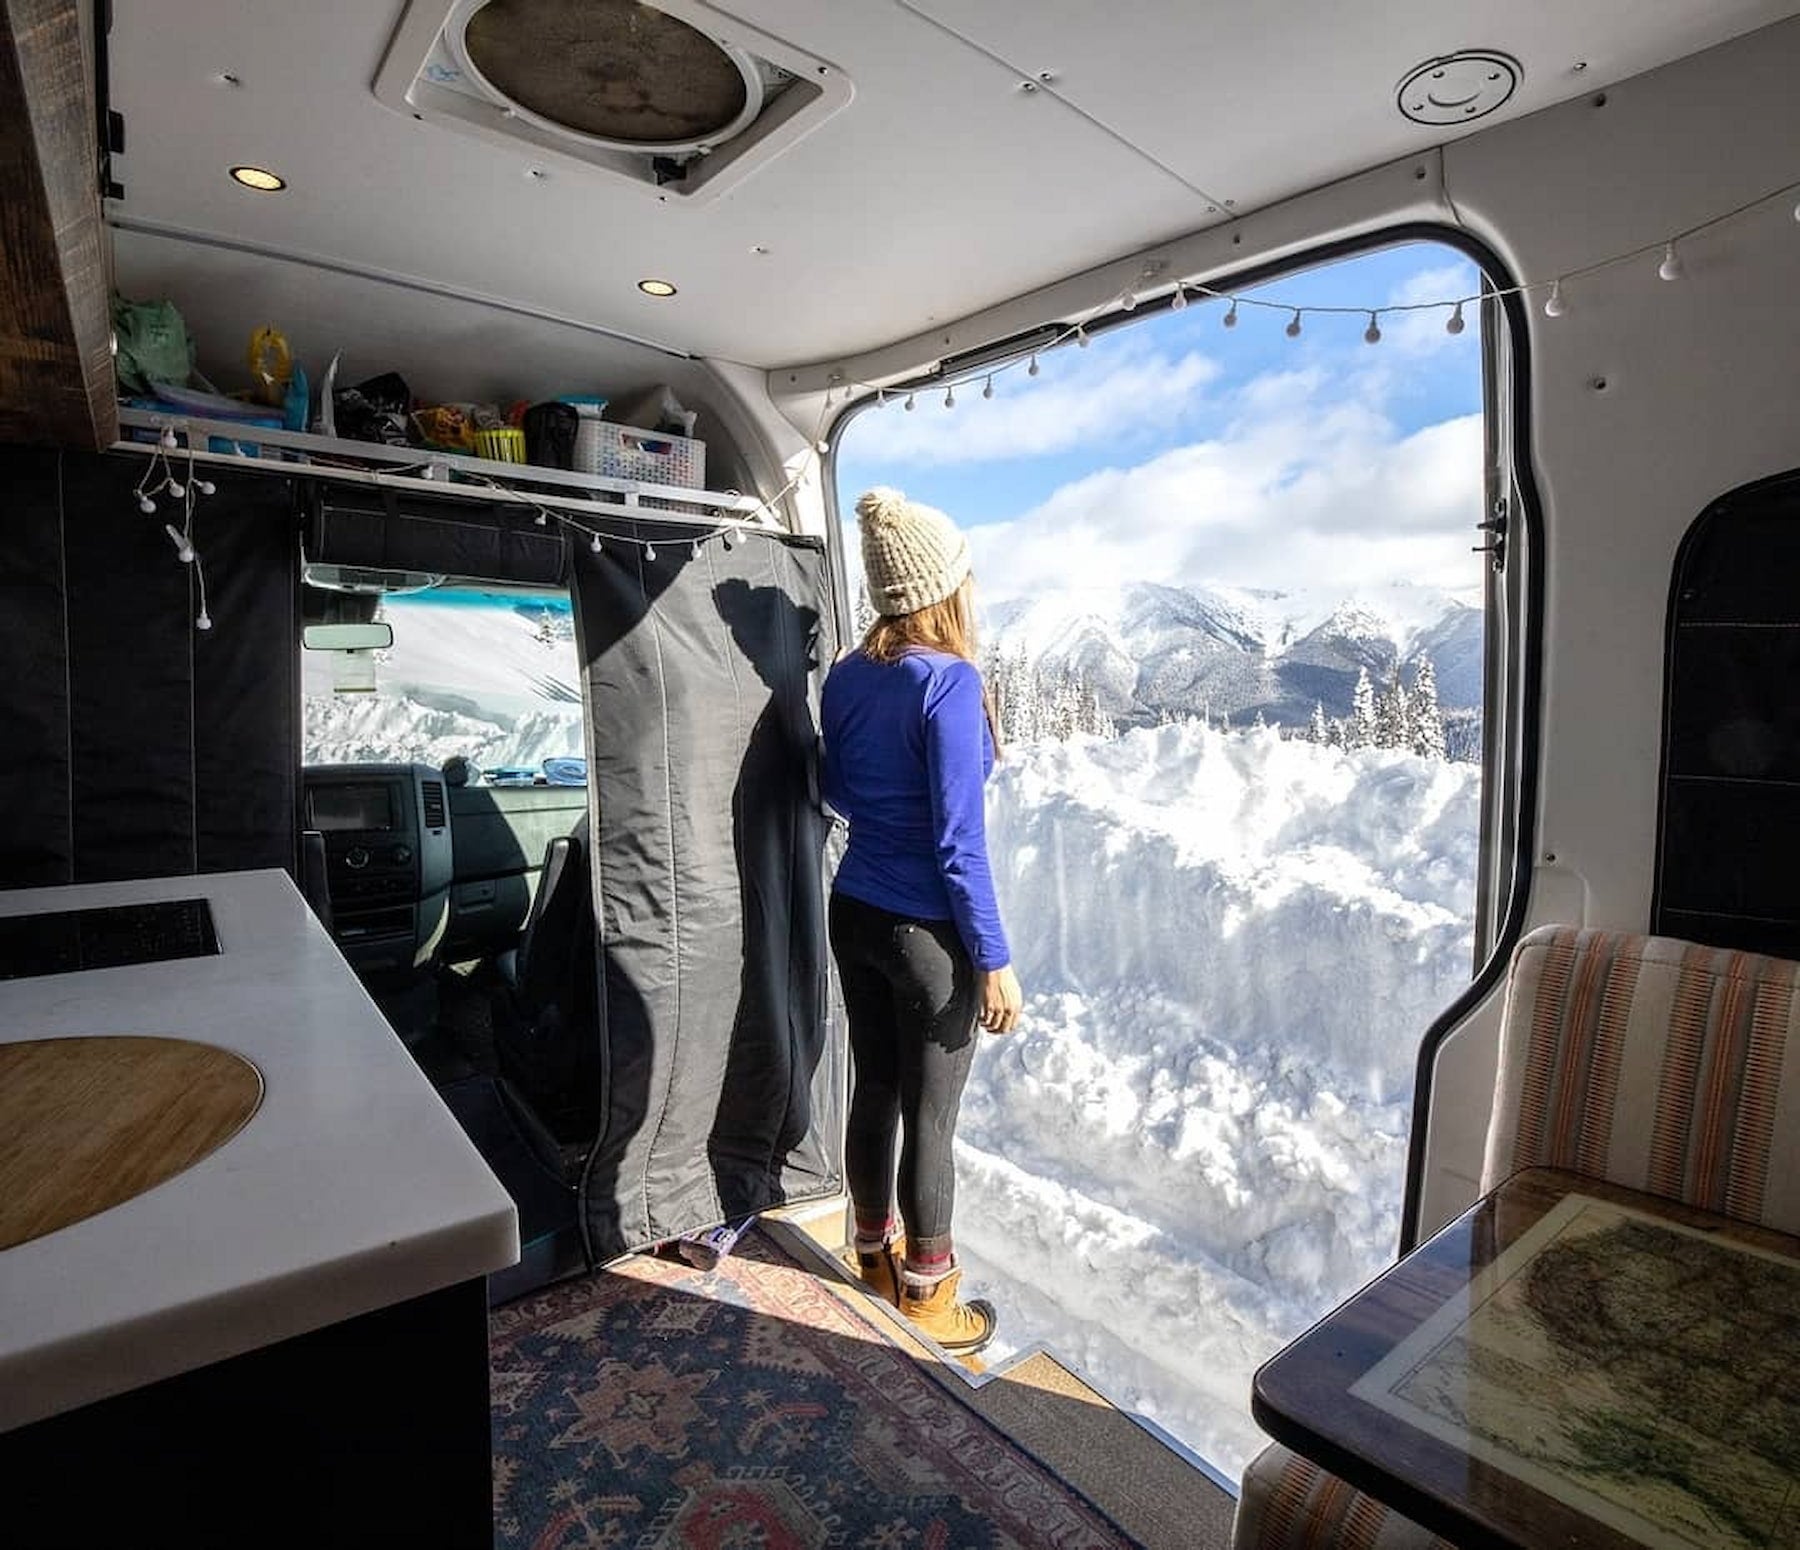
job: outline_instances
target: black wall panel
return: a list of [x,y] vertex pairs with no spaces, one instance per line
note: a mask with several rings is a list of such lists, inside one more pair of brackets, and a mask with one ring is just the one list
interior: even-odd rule
[[197,503],[193,537],[204,564],[213,630],[198,631],[199,575],[179,560],[163,524],[180,518],[179,503],[164,495],[154,516],[139,511],[134,491],[147,466],[141,457],[0,448],[0,727],[0,887],[106,880],[293,865],[299,740],[297,649],[298,534],[289,482],[231,470],[208,474],[217,490]]
[[30,886],[71,881],[74,844],[70,754],[71,729],[58,456],[51,452],[19,451],[1,455],[0,472],[0,884]]

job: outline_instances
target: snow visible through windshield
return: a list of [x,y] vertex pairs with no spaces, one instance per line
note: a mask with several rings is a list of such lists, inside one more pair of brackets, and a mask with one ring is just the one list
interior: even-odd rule
[[439,767],[454,756],[465,757],[486,784],[585,784],[585,738],[571,608],[567,594],[526,595],[441,587],[425,593],[386,597],[377,616],[393,624],[393,647],[377,653],[375,693],[334,694],[328,652],[307,651],[303,665],[303,743],[306,763],[417,762]]

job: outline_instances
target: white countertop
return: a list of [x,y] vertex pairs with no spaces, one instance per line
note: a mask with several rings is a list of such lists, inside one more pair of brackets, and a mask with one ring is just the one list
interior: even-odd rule
[[0,1042],[74,1035],[168,1035],[218,1045],[254,1061],[265,1081],[264,1102],[244,1130],[188,1171],[95,1216],[0,1253],[0,1431],[502,1268],[519,1258],[517,1219],[512,1201],[417,1067],[283,872],[261,871],[0,893],[0,916],[197,897],[210,899],[220,955],[0,982]]

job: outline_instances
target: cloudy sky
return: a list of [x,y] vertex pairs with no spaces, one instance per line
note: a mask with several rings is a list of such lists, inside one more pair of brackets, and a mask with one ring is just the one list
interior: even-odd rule
[[[1480,583],[1474,524],[1481,515],[1480,367],[1477,312],[1459,337],[1445,332],[1449,309],[1383,317],[1381,343],[1366,344],[1367,316],[1306,315],[1298,340],[1283,333],[1292,313],[1243,307],[1236,329],[1222,327],[1223,303],[1161,314],[1043,356],[1035,379],[1021,365],[995,375],[992,400],[973,383],[946,410],[942,390],[920,394],[911,413],[897,401],[857,414],[840,432],[836,470],[840,510],[853,526],[854,499],[871,484],[889,484],[947,511],[970,531],[983,598],[993,600],[1048,588],[1136,581],[1352,591],[1402,581],[1460,589]],[[1410,245],[1339,262],[1244,293],[1273,303],[1367,307],[1464,297],[1479,285],[1474,267],[1447,247]]]

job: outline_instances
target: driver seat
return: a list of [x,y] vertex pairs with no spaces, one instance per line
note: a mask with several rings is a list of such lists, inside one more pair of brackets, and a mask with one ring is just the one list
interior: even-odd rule
[[494,1025],[499,1073],[560,1141],[590,1139],[598,1114],[600,1058],[596,986],[595,934],[589,868],[589,821],[584,814],[569,836],[552,839],[546,848],[538,886],[516,949],[499,958]]

